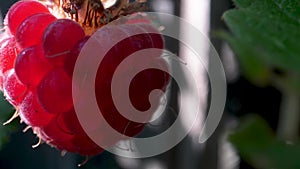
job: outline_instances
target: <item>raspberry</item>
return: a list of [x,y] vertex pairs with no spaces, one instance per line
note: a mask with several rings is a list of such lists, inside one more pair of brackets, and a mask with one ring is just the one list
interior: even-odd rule
[[103,151],[103,149],[101,148],[92,141],[85,133],[81,127],[74,111],[75,110],[69,110],[71,111],[61,113],[55,118],[46,126],[40,129],[41,135],[42,135],[42,139],[47,141],[53,146],[61,150],[64,150],[75,153],[78,153],[82,155],[92,155],[97,154]]
[[143,29],[148,31],[149,32],[155,32],[153,33],[149,33],[149,34],[151,37],[153,45],[153,47],[160,49],[163,49],[164,47],[164,41],[159,31],[149,24],[139,24],[139,26]]
[[37,94],[40,102],[43,107],[49,112],[55,114],[61,113],[69,110],[73,107],[72,94],[72,83],[71,79],[66,73],[63,69],[54,69],[46,75],[37,88]]
[[42,43],[42,36],[44,31],[48,25],[52,22],[56,20],[56,19],[53,15],[46,13],[38,13],[26,18],[20,25],[17,30],[16,33],[16,38],[19,45],[23,48],[29,47],[33,45],[38,45]]
[[53,67],[48,61],[45,57],[44,53],[40,45],[35,45],[37,46],[33,46],[26,48],[22,51],[20,53],[17,57],[14,66],[16,74],[19,80],[25,85],[29,87],[35,87],[39,84],[41,80],[52,68]]
[[[149,109],[151,106],[149,102],[149,100],[148,102],[150,92],[154,89],[161,89],[165,90],[165,85],[166,87],[169,78],[167,73],[164,72],[156,69],[148,69],[138,73],[132,81],[129,89],[130,99],[132,103],[137,109],[141,111],[145,111]],[[151,103],[153,104],[152,106],[159,106],[160,102],[160,96],[157,96],[156,103]],[[160,64],[164,64],[163,62]]]
[[[95,84],[95,94],[98,105],[104,117],[111,126],[120,133],[131,137],[136,135],[142,131],[146,123],[154,112],[147,114],[142,114],[145,123],[139,123],[129,120],[120,113],[113,102],[111,90],[112,78],[120,63],[130,55],[139,50],[150,48],[162,49],[164,45],[163,39],[158,30],[150,25],[146,18],[112,26],[100,27],[104,25],[103,21],[108,22],[112,19],[116,19],[121,11],[114,12],[112,18],[108,18],[102,13],[91,8],[81,8],[94,15],[82,19],[80,8],[75,8],[75,14],[67,13],[72,19],[77,20],[80,24],[70,19],[56,19],[45,6],[36,1],[26,0],[17,3],[10,9],[6,19],[11,33],[6,32],[5,37],[0,39],[0,88],[3,82],[4,93],[7,99],[19,111],[8,122],[19,115],[22,121],[32,128],[39,138],[57,149],[89,156],[101,153],[103,149],[91,140],[80,124],[75,111],[73,99],[76,103],[77,98],[72,98],[72,89],[83,93],[86,91],[80,91],[79,82],[72,82],[74,68],[78,57],[83,47],[90,38],[90,34],[98,30],[101,43],[107,44],[112,43],[111,39],[125,38],[113,46],[105,56],[97,71]],[[157,89],[165,91],[169,80],[169,75],[161,70],[147,69],[140,72],[132,79],[129,89],[130,100],[136,109],[143,111],[147,110],[151,106],[148,99],[150,91]],[[132,61],[128,67],[124,67],[120,72],[124,81],[128,79],[128,73],[137,69],[140,64],[146,65],[153,62],[166,70],[167,64],[160,58],[161,52],[153,52],[148,55],[149,60],[145,59],[146,64]],[[110,132],[102,131],[98,137],[102,144],[112,146],[124,137],[112,137]],[[158,107],[161,96],[157,96],[153,107]],[[124,82],[120,82],[118,91],[121,95],[122,87]],[[104,122],[93,126],[103,128]],[[126,6],[122,7],[116,10],[125,10]],[[75,7],[73,2],[70,2],[71,8]],[[76,7],[86,5],[82,3]]]
[[10,69],[12,70],[7,71],[6,76],[3,87],[3,91],[6,98],[10,103],[16,107],[21,103],[26,95],[27,91],[27,87],[25,86],[18,80],[16,75],[14,69]]
[[75,136],[71,141],[72,144],[77,148],[76,152],[82,155],[88,155],[88,156],[97,154],[103,151],[103,149],[93,142],[86,133],[81,133],[83,134],[75,135]]
[[7,15],[8,19],[7,18],[8,24],[8,26],[10,30],[11,34],[15,35],[18,27],[26,18],[32,15],[39,13],[49,13],[49,10],[42,4],[36,1],[28,0],[21,0],[13,5],[9,10]]
[[[111,126],[119,132],[129,136],[137,135],[143,128],[144,124],[131,121],[122,116],[117,110],[114,104],[111,93],[111,84],[114,73],[119,64],[129,55],[139,50],[153,47],[157,48],[152,40],[152,36],[157,36],[157,34],[151,34],[147,33],[149,27],[144,24],[135,24],[133,25],[110,26],[107,30],[103,30],[103,36],[99,35],[98,37],[102,37],[104,38],[99,40],[105,42],[107,41],[118,33],[118,36],[129,36],[116,44],[104,57],[97,72],[95,85],[97,86],[95,90],[97,101],[103,115]],[[149,93],[154,89],[160,89],[164,90],[169,80],[169,77],[167,73],[160,70],[148,69],[147,70],[140,72],[131,82],[129,94],[133,105],[139,110],[143,111],[147,110],[150,106],[148,99]],[[124,83],[128,77],[126,76],[131,71],[136,68],[135,65],[143,64],[138,62],[133,62],[127,68],[121,71]],[[159,57],[161,53],[155,53],[153,54],[149,54],[148,58]],[[165,62],[162,60],[154,64],[161,66],[167,66]],[[145,115],[145,120],[148,121],[152,114]],[[159,98],[157,98],[157,102],[154,106],[158,107],[159,103]],[[125,84],[119,84],[121,90]],[[112,37],[105,36],[105,34],[111,34]],[[132,35],[138,32],[141,34]],[[160,47],[161,42],[158,42]],[[162,41],[162,38],[159,39]]]
[[81,50],[90,37],[91,36],[87,36],[85,37],[78,42],[71,50],[67,57],[65,58],[64,63],[64,69],[68,74],[71,78],[72,77],[74,69],[75,64],[79,54]]
[[[14,37],[10,37],[3,39],[0,43],[0,77],[1,81],[4,81],[5,78],[4,75],[7,70],[12,69],[15,61],[16,56],[19,52],[19,50],[16,46],[16,42]],[[1,82],[0,84],[0,88],[2,91],[2,87],[3,85]]]
[[71,139],[71,141],[74,145],[76,148],[76,152],[80,154],[87,155],[91,155],[96,154],[104,150],[101,148],[90,139],[86,134],[82,128],[77,118],[77,116],[74,109],[71,110],[67,112],[61,113],[61,115],[57,117],[57,124],[60,128],[61,130],[71,134],[75,136]]
[[84,30],[82,28],[79,24],[71,20],[67,19],[59,19],[49,25],[45,31],[43,37],[43,48],[45,52],[46,57],[54,61],[58,65],[63,65],[63,64],[64,59],[70,51],[78,42],[80,40],[85,36]]
[[46,126],[54,117],[54,115],[47,112],[40,104],[37,97],[36,91],[29,91],[22,102],[18,107],[19,114],[22,121],[24,121],[27,125],[35,127],[39,127]]
[[45,140],[49,144],[61,150],[63,150],[76,153],[77,148],[71,143],[71,139],[75,136],[62,130],[59,127],[55,118],[51,121],[45,126],[39,129],[42,136],[41,139]]

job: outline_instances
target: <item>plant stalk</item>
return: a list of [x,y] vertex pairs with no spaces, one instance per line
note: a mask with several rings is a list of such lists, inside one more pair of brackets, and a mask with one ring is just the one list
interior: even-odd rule
[[280,109],[279,121],[278,125],[277,134],[278,138],[286,141],[295,142],[297,141],[299,132],[300,116],[300,96],[298,92],[290,88],[286,87],[285,88],[281,88],[282,95],[282,99]]

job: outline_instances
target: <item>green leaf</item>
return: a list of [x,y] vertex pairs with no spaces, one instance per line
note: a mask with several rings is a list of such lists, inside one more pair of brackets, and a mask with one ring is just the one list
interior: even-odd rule
[[[249,75],[251,79],[255,79],[255,76],[259,76],[262,72],[265,76],[264,80],[268,80],[267,72],[270,72],[274,67],[285,72],[289,72],[300,73],[300,47],[299,43],[300,33],[300,5],[298,0],[235,0],[235,2],[237,9],[230,10],[224,13],[223,17],[232,34],[227,40],[238,56],[242,66],[245,73]],[[250,68],[251,64],[246,62],[255,62],[252,69]],[[261,65],[255,71],[257,65]],[[265,69],[261,68],[263,65]]]
[[5,99],[2,92],[0,92],[0,149],[9,141],[9,137],[11,133],[17,131],[18,121],[16,121],[16,120],[9,124],[5,126],[1,125],[5,122],[12,116],[15,110],[14,109]]
[[266,64],[256,55],[254,51],[250,49],[244,41],[241,41],[237,42],[238,40],[232,37],[227,33],[221,32],[217,32],[217,36],[222,37],[222,38],[227,40],[231,47],[239,57],[239,63],[243,72],[244,72],[245,77],[249,79],[255,84],[259,86],[265,86],[268,84],[270,75],[271,74],[270,69],[267,64]]
[[295,169],[300,168],[300,164],[299,160],[300,154],[300,144],[288,144],[282,141],[276,139],[274,133],[265,121],[260,117],[256,115],[251,115],[242,120],[241,125],[239,126],[237,131],[230,135],[229,139],[234,145],[237,149],[243,158],[251,164],[256,168],[261,169]]
[[235,5],[241,8],[245,8],[251,5],[253,1],[251,0],[234,0]]
[[280,9],[287,15],[293,19],[298,22],[300,22],[300,1],[290,0],[274,0]]

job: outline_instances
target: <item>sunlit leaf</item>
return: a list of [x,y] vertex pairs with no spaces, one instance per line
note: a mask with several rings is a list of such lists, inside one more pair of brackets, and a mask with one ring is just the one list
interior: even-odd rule
[[251,80],[268,81],[270,77],[270,72],[274,69],[278,69],[284,72],[300,73],[300,47],[299,43],[300,31],[300,1],[296,0],[235,0],[236,9],[230,10],[225,13],[223,17],[231,32],[231,34],[227,35],[227,40],[234,50],[238,57],[243,71]]

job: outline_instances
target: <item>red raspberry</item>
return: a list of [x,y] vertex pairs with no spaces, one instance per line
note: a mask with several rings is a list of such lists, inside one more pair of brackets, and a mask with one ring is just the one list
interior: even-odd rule
[[6,76],[3,87],[3,91],[6,98],[10,103],[16,107],[22,102],[27,93],[27,87],[24,85],[18,80],[16,75],[14,69],[12,69],[8,71],[7,72],[5,76]]
[[20,81],[26,86],[35,88],[40,82],[44,77],[53,67],[45,57],[44,53],[40,45],[35,45],[37,46],[33,46],[26,48],[22,51],[20,53],[17,57],[15,63],[14,68],[17,76]]
[[33,45],[37,45],[41,44],[42,40],[42,36],[44,31],[49,24],[56,20],[56,18],[52,15],[48,13],[38,13],[26,18],[20,25],[17,30],[16,34],[16,38],[19,45],[23,48],[29,47]]
[[85,35],[83,28],[77,23],[69,19],[59,19],[54,22],[50,24],[44,32],[43,37],[43,48],[45,52],[46,57],[53,61],[57,65],[63,65],[64,59],[70,52],[73,47],[78,43],[78,41],[82,39]]
[[22,102],[18,107],[17,109],[21,118],[21,120],[25,122],[27,125],[35,127],[41,127],[47,125],[54,117],[54,115],[47,112],[40,104],[37,97],[36,91],[29,91]]
[[[1,40],[0,43],[0,79],[2,83],[5,77],[4,76],[4,75],[7,70],[12,69],[14,65],[15,59],[20,50],[16,46],[16,41],[14,37],[12,36]],[[4,84],[0,83],[0,89],[2,90],[3,85]]]
[[[12,35],[4,39],[0,39],[0,82],[3,81],[5,94],[8,101],[15,106],[22,121],[31,126],[40,139],[58,149],[90,156],[102,152],[102,148],[91,140],[80,124],[73,105],[77,98],[72,98],[72,89],[83,93],[86,91],[80,91],[80,83],[72,81],[74,68],[79,54],[89,38],[84,32],[88,29],[85,24],[90,20],[85,19],[81,25],[70,19],[57,19],[49,13],[48,9],[39,2],[30,0],[17,2],[9,11],[7,19],[8,25]],[[146,123],[155,111],[142,114],[145,123],[131,121],[120,113],[113,102],[111,90],[112,78],[120,63],[130,55],[140,50],[151,48],[163,49],[164,41],[159,31],[143,19],[143,23],[130,22],[123,24],[99,28],[97,32],[101,34],[97,40],[104,44],[113,45],[102,61],[97,71],[95,82],[95,93],[98,105],[105,119],[115,130],[124,135],[134,136],[142,131]],[[140,72],[132,79],[129,89],[129,99],[137,110],[146,111],[150,106],[159,107],[160,96],[155,96],[156,102],[151,106],[148,99],[151,90],[158,89],[165,91],[169,80],[168,73],[160,70],[152,69],[147,69]],[[146,65],[153,63],[167,71],[167,63],[161,59],[161,52],[154,52],[148,54],[144,64],[133,60],[128,67],[124,67],[120,72],[124,81],[128,79],[127,75],[133,70],[137,70],[140,64]],[[104,131],[98,134],[102,145],[112,146],[124,136],[112,137],[111,133]],[[90,21],[89,27],[93,24],[97,27],[102,24],[98,20]],[[112,39],[119,39],[121,36],[126,38],[115,44],[110,44]],[[125,82],[120,82],[118,91],[120,94]],[[22,51],[15,47],[21,45]],[[101,126],[105,123],[95,124]],[[91,32],[90,28],[87,32]]]
[[9,10],[7,16],[7,23],[11,33],[14,35],[16,34],[17,29],[22,22],[28,17],[35,14],[40,13],[49,13],[49,10],[42,4],[36,1],[30,0],[21,0],[13,5]]
[[40,83],[37,89],[37,95],[41,104],[48,112],[53,114],[57,114],[65,112],[69,110],[73,107],[72,94],[72,83],[71,79],[66,73],[63,69],[54,69],[46,75],[42,81]]

